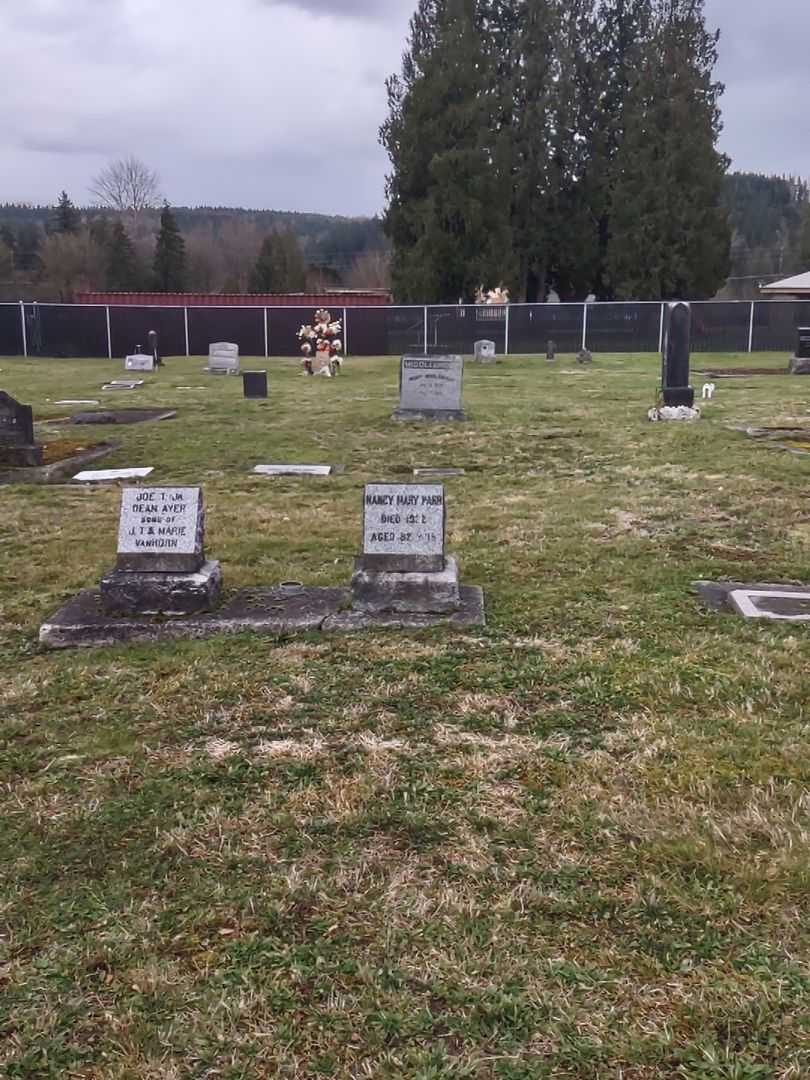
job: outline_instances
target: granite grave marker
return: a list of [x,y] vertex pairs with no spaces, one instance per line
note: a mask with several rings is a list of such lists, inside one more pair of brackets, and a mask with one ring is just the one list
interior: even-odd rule
[[233,343],[223,342],[209,344],[209,356],[207,372],[217,374],[240,374],[239,346]]
[[215,605],[221,595],[222,577],[220,563],[206,560],[204,550],[204,511],[202,490],[198,487],[136,487],[123,489],[118,538],[118,556],[115,569],[100,580],[101,601],[108,615],[156,614],[190,614],[208,610]]
[[31,406],[23,405],[6,392],[0,391],[0,465],[16,468],[24,468],[37,467],[43,465],[43,455],[42,448],[36,445],[34,438],[33,415]]
[[394,412],[393,418],[400,419],[466,420],[462,409],[463,357],[458,355],[432,357],[418,356],[402,356],[400,370],[400,400],[398,409]]
[[664,327],[662,357],[662,390],[664,407],[680,407],[693,408],[695,397],[694,390],[690,385],[691,306],[687,303],[675,302],[666,304],[664,315]]
[[487,340],[475,341],[474,348],[474,358],[476,362],[483,363],[492,363],[496,362],[496,346],[495,342]]
[[445,496],[443,484],[380,484],[366,484],[363,496],[363,551],[356,560],[351,585],[354,610],[373,614],[394,612],[439,614],[457,611],[461,604],[457,560],[445,554]]
[[799,327],[797,330],[797,343],[795,356],[791,358],[790,365],[790,372],[793,374],[810,374],[810,327]]

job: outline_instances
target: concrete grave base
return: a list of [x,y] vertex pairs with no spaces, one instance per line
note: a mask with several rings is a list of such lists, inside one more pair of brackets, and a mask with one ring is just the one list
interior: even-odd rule
[[184,615],[209,611],[219,603],[222,589],[222,574],[220,562],[206,561],[196,572],[147,572],[115,569],[101,578],[100,587],[103,608],[108,615]]
[[461,603],[457,562],[453,557],[447,556],[443,570],[429,572],[395,572],[370,570],[363,566],[363,558],[358,558],[351,582],[354,611],[372,615],[387,614],[449,614],[459,609]]
[[701,419],[701,410],[698,408],[691,408],[687,406],[664,406],[651,409],[648,413],[648,419],[655,422],[660,421],[682,421],[691,422]]
[[49,464],[35,467],[6,469],[0,466],[0,485],[20,483],[21,484],[42,484],[57,483],[64,479],[72,477],[83,466],[111,453],[122,445],[116,442],[103,442],[98,444],[68,458]]
[[777,621],[810,622],[810,588],[792,583],[752,583],[696,581],[693,586],[709,609],[723,613],[733,613],[751,619],[764,619]]
[[87,590],[78,594],[42,625],[38,640],[48,648],[98,647],[124,643],[168,642],[250,632],[271,636],[311,631],[336,632],[354,632],[372,629],[418,629],[442,625],[465,627],[485,625],[483,591],[477,587],[460,587],[460,609],[449,615],[403,614],[373,615],[351,610],[351,591],[345,588],[277,587],[240,590],[218,611],[169,619],[142,617],[118,618],[105,614],[99,589]]
[[467,420],[466,413],[462,410],[439,410],[425,409],[419,410],[397,409],[392,414],[392,420],[403,420],[420,421],[424,420],[446,422],[463,422]]
[[156,408],[132,409],[127,408],[118,410],[108,409],[75,413],[70,418],[70,423],[77,425],[87,425],[136,424],[145,422],[166,420],[176,418],[176,411]]

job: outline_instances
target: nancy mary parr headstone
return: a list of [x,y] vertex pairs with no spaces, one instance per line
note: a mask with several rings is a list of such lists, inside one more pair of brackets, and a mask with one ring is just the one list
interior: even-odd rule
[[0,464],[12,468],[26,468],[42,466],[43,462],[42,448],[36,445],[34,439],[33,414],[31,406],[21,404],[8,394],[0,390]]
[[222,579],[220,563],[206,560],[204,552],[204,512],[202,490],[197,487],[136,488],[123,490],[118,538],[118,557],[115,569],[101,580],[102,601],[107,614],[188,614],[210,609],[220,597]]
[[466,417],[462,409],[463,357],[459,355],[430,357],[422,356],[402,356],[400,371],[400,400],[398,409],[393,414],[394,419],[422,419],[464,421]]
[[457,562],[445,554],[445,496],[443,486],[434,484],[370,484],[365,486],[363,500],[363,552],[356,560],[351,586],[354,610],[372,614],[398,613],[444,614],[457,611],[461,605]]

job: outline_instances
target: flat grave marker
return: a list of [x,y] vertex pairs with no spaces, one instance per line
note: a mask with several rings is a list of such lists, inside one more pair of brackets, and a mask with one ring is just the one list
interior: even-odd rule
[[84,470],[76,474],[72,479],[79,482],[97,482],[144,478],[148,476],[154,471],[154,467],[125,468],[102,470]]
[[285,464],[268,464],[266,465],[258,465],[253,468],[253,473],[260,475],[274,476],[295,475],[327,476],[332,474],[334,468],[330,465],[307,465]]
[[782,590],[775,587],[771,589],[736,589],[729,593],[729,601],[738,613],[748,619],[764,619],[777,621],[810,622],[810,590]]

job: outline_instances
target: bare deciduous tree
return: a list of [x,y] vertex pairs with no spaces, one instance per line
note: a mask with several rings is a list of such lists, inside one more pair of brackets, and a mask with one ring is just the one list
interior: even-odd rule
[[160,201],[158,174],[133,155],[129,157],[112,162],[94,178],[90,190],[102,205],[122,213],[127,212],[138,214],[145,210],[155,207]]

